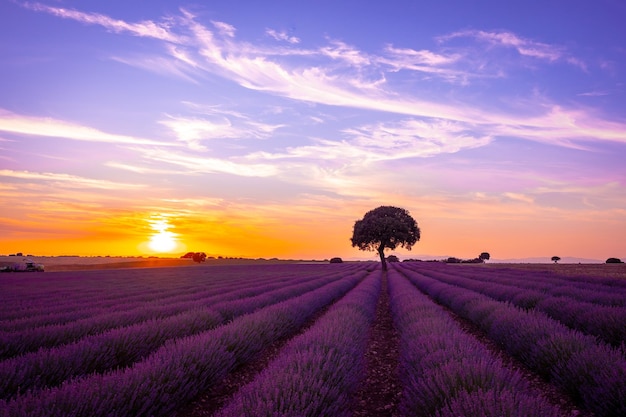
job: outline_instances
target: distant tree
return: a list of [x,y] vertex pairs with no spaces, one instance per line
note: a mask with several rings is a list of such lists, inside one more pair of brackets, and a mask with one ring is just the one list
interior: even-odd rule
[[332,258],[331,258],[329,262],[332,264],[333,263],[343,263],[343,262],[342,258],[338,257],[334,257]]
[[387,271],[387,266],[384,254],[386,248],[393,250],[399,246],[410,250],[415,243],[420,240],[420,230],[416,222],[411,216],[407,210],[401,208],[390,206],[381,206],[366,213],[362,219],[355,222],[353,233],[351,240],[353,247],[357,247],[361,250],[377,251],[380,257],[383,270]]
[[193,254],[193,261],[196,262],[201,263],[206,261],[206,254],[203,252],[197,252]]
[[193,259],[193,256],[196,254],[193,252],[187,252],[185,255],[181,256],[181,259]]
[[477,258],[466,260],[461,260],[461,263],[484,263],[484,261],[480,258],[479,257]]
[[391,263],[394,262],[399,262],[399,258],[397,256],[393,255],[389,255],[386,260]]
[[558,261],[562,260],[561,259],[561,258],[557,256],[553,256],[551,259],[555,264],[559,262]]
[[461,259],[454,257],[450,257],[443,261],[446,263],[461,263],[462,261]]
[[620,258],[616,258],[611,257],[606,260],[607,265],[609,263],[623,263]]
[[491,259],[490,258],[490,254],[487,252],[483,252],[479,255],[478,259],[482,260],[482,261]]

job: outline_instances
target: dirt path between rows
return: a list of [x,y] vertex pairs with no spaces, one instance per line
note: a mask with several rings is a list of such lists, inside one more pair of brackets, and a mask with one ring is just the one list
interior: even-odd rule
[[230,398],[241,388],[245,385],[253,381],[260,372],[272,361],[277,357],[284,346],[293,339],[307,331],[318,319],[326,313],[328,309],[338,301],[339,298],[313,315],[297,332],[276,341],[263,350],[253,361],[241,366],[227,375],[223,381],[218,385],[213,387],[186,406],[174,413],[173,417],[210,417],[227,404]]
[[356,394],[356,402],[352,416],[383,417],[397,416],[397,407],[402,394],[402,389],[399,380],[398,368],[399,358],[399,336],[393,324],[391,312],[390,299],[387,286],[387,277],[385,273],[382,279],[382,289],[377,305],[375,320],[371,328],[370,338],[365,356],[366,362],[366,373],[360,388]]

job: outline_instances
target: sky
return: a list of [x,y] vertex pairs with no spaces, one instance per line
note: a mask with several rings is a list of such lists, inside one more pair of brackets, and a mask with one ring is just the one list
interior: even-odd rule
[[601,260],[626,257],[626,3],[620,0],[411,1],[186,1],[0,0],[0,254],[165,256],[200,250],[214,256],[319,259],[334,257],[376,259],[376,253],[363,253],[350,246],[353,224],[368,211],[384,204],[407,209],[420,226],[421,238],[411,251],[394,251],[400,258],[438,256],[473,258],[486,251],[495,259],[567,256]]

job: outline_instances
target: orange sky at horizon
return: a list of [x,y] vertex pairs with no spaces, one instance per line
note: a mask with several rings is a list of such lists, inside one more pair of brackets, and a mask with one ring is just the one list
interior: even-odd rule
[[[189,251],[203,251],[210,256],[295,259],[327,259],[337,256],[345,258],[376,259],[375,252],[363,252],[351,247],[350,240],[353,224],[369,210],[363,202],[334,204],[328,200],[323,208],[292,205],[281,212],[278,206],[229,208],[204,212],[187,210],[177,213],[171,210],[157,213],[112,211],[105,217],[76,216],[60,216],[52,225],[40,214],[40,219],[22,225],[22,229],[0,237],[0,254],[25,253],[42,256],[179,256]],[[421,239],[410,252],[403,249],[386,252],[398,255],[401,259],[425,256],[454,256],[468,260],[487,250],[493,259],[564,256],[603,260],[610,257],[623,257],[626,252],[620,239],[626,230],[617,213],[615,219],[594,217],[590,211],[574,215],[558,210],[539,210],[518,202],[496,205],[492,202],[468,201],[462,211],[457,203],[433,200],[415,206],[396,204],[409,210],[421,228]]]

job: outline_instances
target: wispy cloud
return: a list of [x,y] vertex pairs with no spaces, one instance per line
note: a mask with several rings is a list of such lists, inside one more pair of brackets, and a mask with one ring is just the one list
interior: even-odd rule
[[29,135],[61,138],[73,140],[95,142],[102,142],[120,144],[173,146],[171,143],[123,135],[119,135],[103,132],[94,128],[56,119],[44,117],[24,116],[0,108],[0,131]]
[[446,41],[457,38],[472,38],[483,42],[493,46],[497,46],[513,48],[521,55],[552,61],[562,58],[564,55],[562,48],[552,45],[522,38],[510,32],[492,32],[477,30],[465,30],[438,37],[439,41]]
[[540,115],[523,119],[503,117],[498,123],[494,118],[494,124],[490,127],[496,135],[508,137],[517,137],[550,144],[581,149],[586,149],[584,145],[579,144],[580,141],[587,142],[602,140],[626,143],[626,124],[618,122],[607,121],[594,115],[592,111],[566,109],[560,106],[551,104],[544,104],[545,111]]
[[334,60],[339,60],[355,67],[362,68],[371,64],[371,60],[365,53],[354,47],[338,40],[330,40],[329,45],[320,48],[320,52],[324,55]]
[[202,144],[202,141],[214,139],[226,139],[239,138],[242,132],[235,128],[227,118],[222,118],[218,120],[206,120],[195,118],[167,116],[167,118],[158,122],[173,131],[179,141],[186,143],[190,148],[198,150],[203,150],[207,148]]
[[273,29],[266,29],[266,34],[276,40],[283,41],[285,41],[292,44],[296,44],[300,43],[300,39],[297,37],[289,34],[288,32],[284,31],[277,31]]
[[487,45],[492,48],[506,48],[515,50],[521,56],[552,63],[558,61],[565,62],[582,70],[587,72],[587,64],[581,59],[570,54],[565,47],[524,38],[511,32],[501,31],[465,30],[441,36],[436,39],[440,42],[446,42],[460,38],[470,39]]
[[145,159],[165,163],[176,167],[183,168],[183,172],[199,174],[202,173],[225,173],[239,176],[252,177],[266,177],[275,175],[277,171],[276,167],[268,164],[252,164],[244,162],[240,163],[221,158],[206,157],[181,153],[177,153],[167,150],[157,149],[139,148],[135,150],[142,154]]
[[92,188],[110,190],[133,189],[143,188],[145,186],[138,184],[133,184],[114,182],[106,180],[88,178],[67,174],[59,173],[23,171],[7,170],[0,170],[0,177],[12,178],[20,180],[49,182],[69,188]]
[[530,196],[523,194],[519,193],[507,192],[502,195],[512,200],[523,202],[531,204],[534,203],[534,198]]
[[192,117],[167,115],[165,119],[158,122],[169,128],[176,136],[178,140],[187,144],[191,149],[202,150],[206,149],[202,142],[218,139],[265,139],[283,125],[268,124],[252,120],[240,113],[224,110],[216,107],[189,105],[193,107],[203,115]]
[[315,140],[313,145],[288,148],[286,153],[271,154],[266,152],[262,152],[249,155],[247,159],[264,159],[271,160],[282,159],[305,158],[317,160],[331,160],[338,166],[355,163],[360,165],[380,161],[428,157],[444,153],[454,153],[462,149],[473,148],[486,145],[493,139],[488,136],[477,136],[473,130],[472,126],[443,120],[434,120],[429,122],[413,119],[408,119],[393,123],[382,123],[362,126],[344,130],[344,134],[348,139],[339,141],[320,139]]
[[122,20],[114,19],[108,16],[96,13],[88,13],[70,9],[48,6],[40,3],[26,2],[24,6],[35,11],[44,12],[63,18],[78,21],[85,24],[98,25],[116,33],[129,33],[135,36],[146,37],[177,43],[183,42],[185,38],[174,34],[169,30],[169,22],[157,23],[149,20],[136,23],[129,23]]
[[386,52],[395,57],[402,59],[403,66],[409,67],[413,65],[418,65],[437,66],[448,65],[456,62],[463,56],[458,53],[454,53],[446,55],[427,50],[416,50],[409,48],[397,48],[390,45],[386,47]]
[[594,91],[590,91],[582,93],[577,94],[578,96],[589,97],[598,97],[607,96],[612,94],[612,92],[607,90],[596,90]]
[[126,65],[142,69],[143,70],[157,73],[161,75],[166,75],[185,80],[198,85],[196,66],[191,59],[178,49],[171,47],[170,50],[173,55],[175,55],[176,59],[168,57],[149,55],[128,57],[116,56],[109,58]]
[[463,62],[464,58],[463,53],[457,52],[451,52],[439,53],[428,50],[416,50],[409,48],[397,48],[389,44],[385,50],[385,54],[376,58],[376,62],[388,68],[391,72],[400,71],[411,71],[423,73],[430,77],[436,77],[448,82],[465,85],[468,84],[471,78],[484,77],[484,75],[470,69],[467,64]]
[[173,169],[165,169],[161,167],[150,166],[149,161],[143,165],[139,162],[131,163],[133,164],[115,161],[108,161],[103,163],[103,165],[112,168],[126,171],[140,174],[163,175],[173,175],[180,174],[180,171]]
[[216,21],[211,21],[211,22],[221,35],[232,38],[235,37],[236,28],[228,23]]

